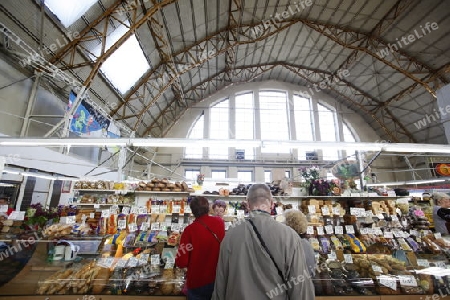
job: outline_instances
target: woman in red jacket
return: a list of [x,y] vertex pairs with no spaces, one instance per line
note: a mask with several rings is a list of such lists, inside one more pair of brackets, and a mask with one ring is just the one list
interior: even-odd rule
[[195,219],[193,223],[186,227],[182,234],[176,257],[176,265],[181,268],[187,268],[186,285],[188,291],[187,296],[188,300],[210,300],[213,292],[220,246],[225,234],[225,227],[224,222],[220,217],[208,216],[209,208],[209,201],[204,197],[194,197],[190,203],[190,207]]

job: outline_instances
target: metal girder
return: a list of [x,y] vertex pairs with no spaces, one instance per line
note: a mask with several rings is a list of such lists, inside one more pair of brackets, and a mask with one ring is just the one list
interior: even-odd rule
[[229,28],[228,32],[227,47],[228,49],[225,54],[226,76],[226,81],[232,82],[234,75],[234,69],[236,61],[236,47],[230,47],[230,45],[237,43],[239,38],[239,31],[240,25],[242,21],[243,5],[242,0],[230,0],[229,13],[228,28]]
[[[375,26],[368,35],[368,38],[380,37],[381,35],[397,18],[402,13],[415,1],[412,0],[398,0],[392,7]],[[338,69],[348,69],[357,59],[362,52],[356,50],[353,50],[339,67]],[[358,47],[364,46],[368,47],[368,39],[364,39],[359,43]]]
[[[104,61],[108,58],[131,36],[135,33],[135,31],[162,8],[176,1],[177,0],[164,0],[159,3],[154,4],[142,17],[138,18],[137,10],[137,6],[130,5],[126,5],[125,9],[120,9],[119,6],[122,2],[121,0],[116,2],[101,15],[80,32],[79,37],[69,43],[64,47],[52,58],[51,63],[60,62],[69,67],[73,64],[75,55],[76,47],[80,47],[86,51],[88,50],[82,45],[82,41],[94,40],[100,40],[101,44],[101,50],[100,54],[93,63],[92,69],[90,73],[83,83],[83,86],[89,87],[92,81],[97,74]],[[129,30],[124,35],[120,37],[116,43],[106,50],[106,38],[110,24],[114,21],[124,24],[123,21],[123,16],[125,12],[132,18],[128,18],[130,22]],[[102,26],[101,32],[96,26]]]

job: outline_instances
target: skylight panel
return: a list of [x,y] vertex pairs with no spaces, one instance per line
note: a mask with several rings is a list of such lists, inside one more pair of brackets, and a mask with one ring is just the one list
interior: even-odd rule
[[49,0],[45,0],[45,4],[50,10],[60,21],[64,27],[68,27],[73,24],[76,20],[80,19],[83,14],[95,3],[98,1],[96,0],[81,0],[73,1]]

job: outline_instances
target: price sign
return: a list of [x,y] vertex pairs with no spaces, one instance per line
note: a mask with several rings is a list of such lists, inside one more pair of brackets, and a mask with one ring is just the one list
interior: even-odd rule
[[397,216],[398,215],[393,215],[391,217],[393,222],[394,221],[399,221],[399,220]]
[[335,226],[334,231],[335,229],[335,234],[342,234],[344,233],[343,228],[343,226]]
[[166,263],[173,264],[175,263],[175,258],[171,255],[172,256],[167,256],[166,259]]
[[244,218],[245,216],[245,211],[243,210],[237,210],[237,217],[240,218]]
[[349,234],[355,234],[355,231],[353,225],[345,225],[346,233]]
[[359,212],[361,212],[359,208],[353,207],[351,207],[350,210],[350,214],[355,216],[359,217],[361,213]]
[[67,216],[66,219],[66,224],[75,224],[76,222],[76,216]]
[[111,206],[110,209],[111,212],[114,213],[119,211],[119,208],[117,204],[115,204]]
[[337,260],[337,256],[334,250],[333,249],[329,255],[328,253],[328,259],[333,260]]
[[132,206],[130,210],[130,213],[134,214],[138,214],[139,212],[139,208],[136,206]]
[[309,235],[313,235],[314,234],[314,230],[313,226],[307,226],[306,234],[307,233]]
[[159,230],[160,228],[160,224],[159,222],[155,222],[151,224],[151,230]]
[[138,230],[137,224],[135,223],[130,223],[128,226],[129,233],[130,232],[134,232]]
[[146,253],[145,254],[141,254],[140,258],[139,259],[139,265],[146,265],[148,262],[150,255],[151,254]]
[[441,233],[439,232],[435,233],[434,234],[434,235],[436,239],[440,239],[441,237]]
[[373,217],[373,214],[372,210],[368,210],[364,211],[366,217]]
[[385,231],[384,234],[384,238],[388,238],[390,239],[394,238],[393,233],[392,231]]
[[89,218],[95,218],[95,213],[90,213],[89,216]]
[[94,204],[94,209],[99,209],[100,208],[100,204]]
[[352,255],[350,254],[344,254],[344,259],[345,263],[347,263],[352,264],[353,262]]
[[147,208],[145,207],[139,207],[138,212],[140,214],[147,214]]
[[122,213],[125,214],[129,214],[130,212],[130,207],[128,207],[124,206],[122,209]]
[[334,234],[333,226],[331,225],[326,225],[325,228],[326,233],[329,234]]
[[101,217],[102,217],[106,218],[110,216],[111,212],[110,214],[110,210],[102,210],[102,212]]
[[308,205],[308,212],[312,214],[316,213],[316,206],[314,205]]
[[120,259],[115,266],[117,268],[124,268],[127,264],[128,260],[124,259]]
[[8,217],[9,220],[24,220],[25,216],[25,211],[13,211]]
[[160,205],[159,210],[160,213],[168,213],[168,209],[167,205]]
[[316,228],[317,230],[317,234],[320,235],[324,235],[324,230],[323,226],[317,226]]
[[437,262],[434,264],[438,267],[444,268],[445,270],[446,266],[445,262],[441,261]]
[[333,207],[332,209],[333,215],[340,215],[340,211],[341,213],[340,208],[341,207]]
[[397,288],[397,284],[396,279],[385,275],[382,275],[377,277],[379,281],[380,285],[382,285],[388,287],[393,290],[396,290]]
[[138,266],[139,261],[138,260],[138,259],[134,257],[130,257],[128,261],[127,267],[128,266],[130,268]]
[[383,272],[381,267],[377,265],[372,265],[372,270],[375,272],[383,273],[381,272]]
[[330,215],[330,212],[327,206],[323,206],[325,207],[322,207],[321,212],[322,210],[322,215],[326,216]]
[[417,259],[417,264],[418,266],[429,267],[430,265],[428,260],[426,259]]
[[378,213],[377,216],[380,220],[384,220],[384,215],[382,213]]
[[158,254],[154,254],[152,255],[151,256],[151,265],[159,265],[160,263],[160,255]]
[[151,205],[151,213],[160,213],[160,205]]
[[419,237],[420,236],[419,231],[415,230],[416,229],[411,229],[410,231],[410,235],[413,236]]
[[109,258],[104,258],[103,262],[103,266],[108,267],[106,268],[111,268],[114,262],[114,258],[112,257],[107,257]]
[[0,213],[6,213],[8,210],[8,205],[0,205]]
[[171,227],[170,225],[172,231],[180,231],[180,224],[176,223],[171,223]]
[[147,222],[143,222],[141,225],[140,230],[143,231],[147,231],[149,227],[149,223]]
[[126,220],[118,220],[118,229],[125,229],[126,227]]
[[410,275],[400,275],[399,278],[400,286],[404,286],[417,287],[417,282],[414,276]]
[[173,205],[172,209],[172,213],[180,213],[181,207],[180,205]]

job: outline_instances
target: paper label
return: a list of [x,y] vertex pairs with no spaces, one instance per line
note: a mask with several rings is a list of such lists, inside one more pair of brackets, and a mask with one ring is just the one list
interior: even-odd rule
[[149,223],[147,222],[143,222],[140,227],[140,230],[143,231],[147,231],[149,227]]
[[176,223],[171,223],[171,224],[170,226],[172,231],[180,231],[180,224]]
[[94,204],[94,209],[99,209],[100,208],[100,204]]
[[313,214],[316,213],[316,209],[315,205],[308,205],[308,212]]
[[25,216],[25,211],[14,211],[8,216],[8,220],[24,220]]
[[132,257],[130,258],[129,258],[128,262],[127,267],[130,268],[138,266],[139,261],[138,260],[136,257]]
[[323,226],[317,226],[316,228],[317,230],[317,234],[320,235],[324,235],[324,230]]
[[168,213],[168,206],[166,205],[159,205],[159,212],[162,213]]
[[314,230],[313,226],[307,226],[306,234],[307,233],[309,235],[313,235],[314,234]]
[[328,254],[328,259],[333,260],[337,260],[337,256],[334,250],[333,251],[332,249],[330,254]]
[[127,265],[128,261],[129,260],[124,259],[120,259],[115,266],[117,268],[123,268]]
[[394,238],[393,233],[392,231],[385,231],[383,236],[385,237],[383,238],[387,238],[391,239]]
[[438,233],[434,233],[434,235],[436,239],[440,239],[442,237],[440,232],[436,232]]
[[118,229],[125,229],[126,227],[126,220],[118,220]]
[[343,226],[336,226],[334,227],[335,233],[336,234],[342,234],[344,233],[343,228]]
[[95,218],[95,213],[90,213],[89,216],[89,218]]
[[345,225],[346,233],[349,234],[355,234],[355,231],[353,225]]
[[347,263],[352,264],[353,262],[352,255],[350,254],[344,254],[344,259],[345,263]]
[[130,213],[134,214],[138,214],[139,212],[139,208],[136,206],[132,206],[130,210]]
[[102,212],[101,217],[102,217],[106,218],[110,216],[110,210],[102,210]]
[[115,204],[111,206],[110,209],[111,213],[117,213],[119,210],[119,206],[116,204]]
[[382,285],[388,287],[393,290],[396,290],[397,288],[397,284],[396,279],[385,275],[382,275],[377,277],[379,281],[380,285]]
[[160,224],[161,223],[155,222],[151,224],[151,230],[159,230],[160,228]]
[[136,223],[130,223],[128,226],[129,233],[130,232],[134,232],[138,230],[137,225]]
[[124,206],[122,209],[122,213],[125,214],[129,214],[130,212],[130,207]]
[[158,205],[151,205],[151,213],[159,213],[160,211],[160,206]]
[[375,272],[383,273],[381,272],[383,272],[381,267],[377,265],[372,265],[372,270]]
[[414,287],[418,286],[415,277],[411,275],[401,275],[399,276],[400,286],[407,286]]
[[181,207],[180,205],[173,205],[172,209],[172,213],[180,213]]
[[148,212],[146,207],[139,207],[138,210],[138,214],[147,214]]
[[326,233],[329,234],[334,234],[333,226],[331,225],[326,225],[325,228]]
[[438,267],[444,268],[444,269],[448,267],[446,266],[445,262],[441,261],[438,262],[437,262],[434,264]]
[[158,254],[154,254],[152,255],[151,256],[151,265],[159,265],[160,263],[160,255]]
[[276,207],[275,210],[276,208],[277,215],[279,215],[283,214],[283,208],[281,207]]
[[332,208],[333,214],[334,215],[340,215],[341,212],[339,207],[334,207]]
[[328,207],[324,206],[323,208],[322,206],[321,212],[322,210],[322,215],[326,216],[330,215],[330,213]]
[[417,259],[417,264],[418,266],[429,267],[430,265],[428,260],[426,259]]
[[76,223],[76,216],[67,216],[66,219],[66,224],[71,224],[69,225],[74,224]]
[[8,210],[8,205],[0,205],[0,213],[6,213]]
[[397,216],[396,215],[392,215],[392,217],[391,215],[392,221],[398,221],[399,220]]

